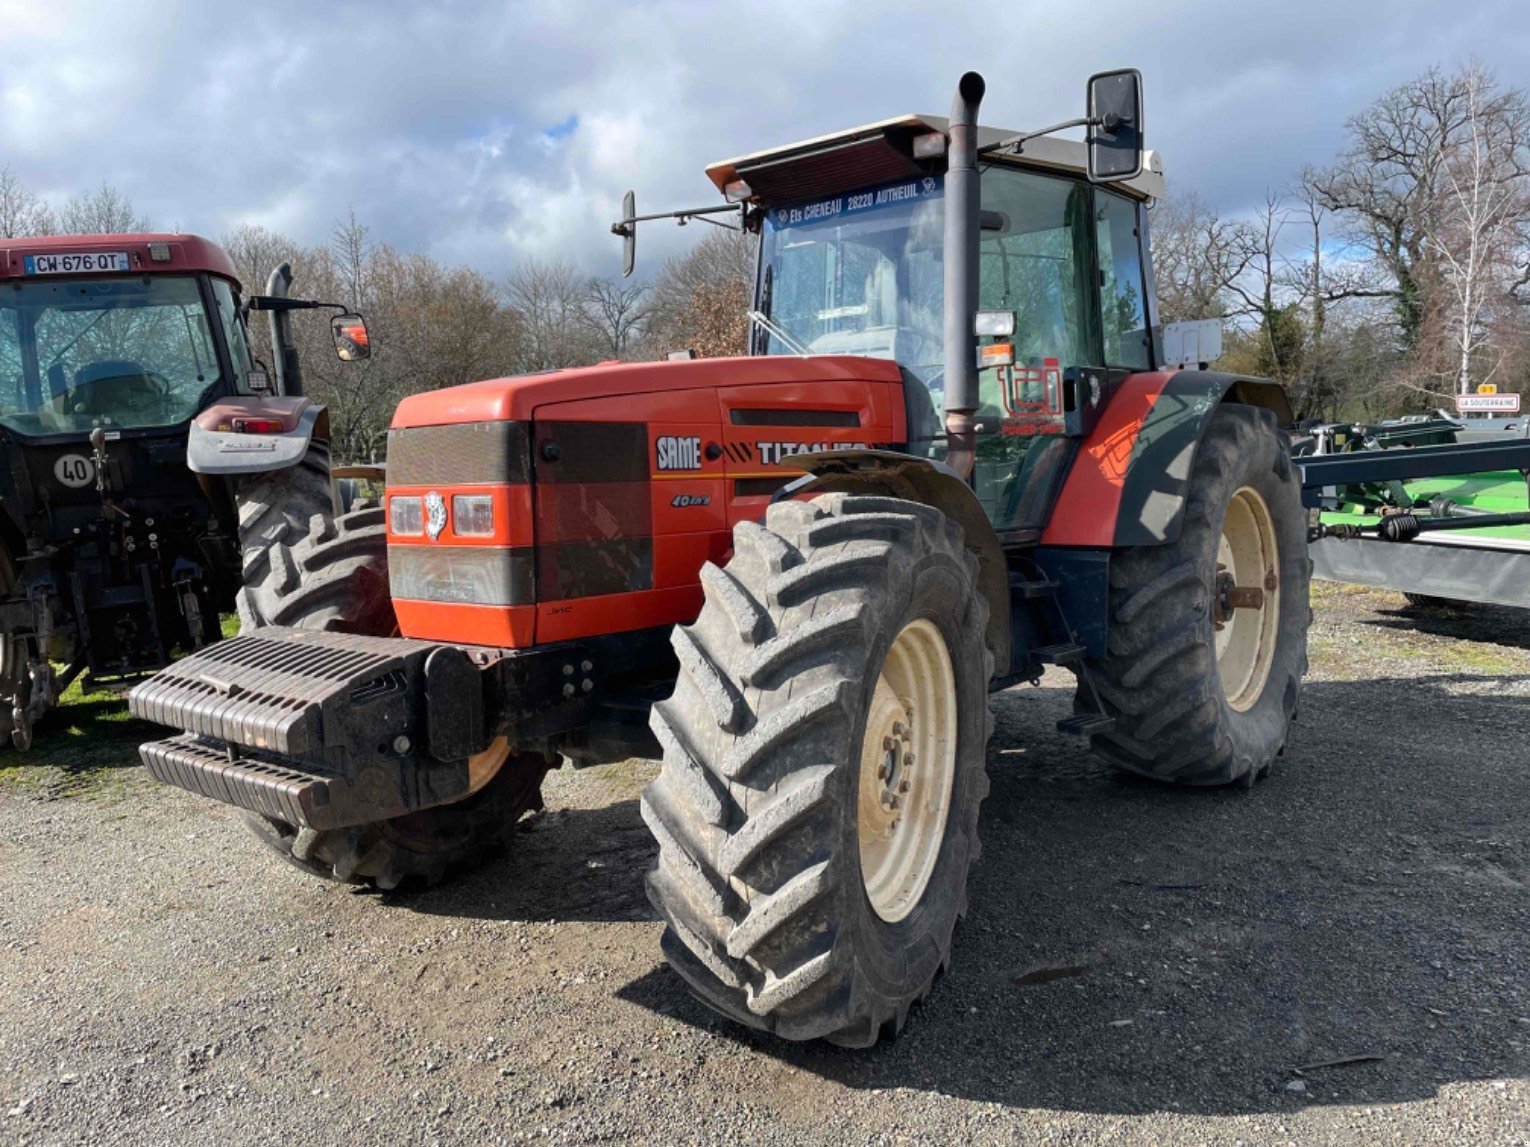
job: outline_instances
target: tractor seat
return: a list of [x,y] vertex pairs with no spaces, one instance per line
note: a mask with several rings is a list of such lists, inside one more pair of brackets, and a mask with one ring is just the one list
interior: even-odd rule
[[144,366],[133,360],[103,360],[83,366],[76,371],[71,396],[65,399],[74,413],[120,416],[121,412],[141,410],[159,398],[159,392]]

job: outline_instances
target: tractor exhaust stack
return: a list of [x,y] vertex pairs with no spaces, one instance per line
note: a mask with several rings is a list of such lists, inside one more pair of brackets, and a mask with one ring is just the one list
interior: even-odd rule
[[979,106],[987,86],[979,73],[967,71],[960,80],[952,106],[948,130],[948,166],[945,179],[944,248],[944,338],[945,424],[948,445],[947,464],[965,479],[971,475],[975,450],[973,414],[979,406],[974,315],[977,309],[981,195],[977,159]]
[[[274,362],[276,394],[283,396],[300,396],[304,393],[300,359],[291,328],[290,310],[272,308],[269,313],[270,333]],[[288,299],[294,278],[289,262],[284,261],[271,272],[267,285],[267,294],[277,298]]]

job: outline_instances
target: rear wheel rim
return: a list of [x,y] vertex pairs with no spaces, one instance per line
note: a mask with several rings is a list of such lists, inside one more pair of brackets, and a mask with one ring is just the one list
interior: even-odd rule
[[939,857],[950,809],[955,775],[957,723],[956,683],[950,653],[938,626],[926,619],[916,619],[901,630],[890,649],[872,695],[860,756],[858,806],[859,855],[863,884],[874,911],[884,921],[895,923],[907,917],[921,902]]
[[[1259,605],[1225,610],[1220,617],[1215,599],[1212,608],[1218,673],[1228,705],[1239,713],[1251,709],[1262,695],[1273,664],[1279,627],[1279,554],[1272,516],[1262,496],[1251,487],[1240,487],[1229,502],[1218,544],[1217,582],[1243,589],[1258,589],[1263,596]],[[1223,590],[1214,585],[1214,598]]]

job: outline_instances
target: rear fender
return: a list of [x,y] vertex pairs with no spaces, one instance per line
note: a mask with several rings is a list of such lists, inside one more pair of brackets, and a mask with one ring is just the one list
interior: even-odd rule
[[1210,371],[1182,370],[1134,373],[1117,385],[1107,406],[1075,457],[1042,537],[1044,546],[1124,547],[1162,544],[1176,540],[1181,529],[1188,480],[1199,444],[1216,409],[1225,402],[1270,408],[1282,426],[1294,420],[1284,388],[1275,382]]
[[966,546],[977,557],[979,565],[979,588],[990,606],[986,642],[995,659],[994,678],[1003,677],[1009,670],[1011,642],[1010,601],[1007,564],[1001,544],[973,490],[957,473],[939,462],[892,451],[856,448],[795,455],[782,462],[807,474],[779,491],[777,498],[835,492],[893,497],[921,503],[940,510],[962,527]]
[[[189,432],[187,464],[194,473],[213,475],[237,475],[276,471],[296,465],[305,455],[312,437],[329,438],[328,409],[305,397],[240,397],[218,401],[196,417]],[[246,433],[235,429],[241,422],[253,419],[280,421],[283,427],[280,433]]]

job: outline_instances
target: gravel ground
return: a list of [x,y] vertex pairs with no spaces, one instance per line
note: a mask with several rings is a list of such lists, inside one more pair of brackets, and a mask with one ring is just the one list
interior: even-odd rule
[[[1485,609],[1427,616],[1404,610],[1400,596],[1328,586],[1319,589],[1310,676],[1293,742],[1271,778],[1252,792],[1175,793],[1114,776],[1050,728],[1069,703],[1063,678],[1001,695],[971,917],[957,935],[954,966],[898,1042],[863,1053],[784,1044],[716,1019],[688,996],[657,955],[658,926],[640,888],[653,851],[635,801],[653,766],[641,761],[550,778],[548,812],[527,823],[516,854],[445,888],[410,896],[379,896],[315,882],[264,852],[225,809],[146,781],[128,749],[143,727],[64,714],[25,763],[0,773],[0,1133],[10,1143],[500,1142],[540,1136],[562,1141],[1526,1142],[1530,1137],[1529,769],[1530,615]],[[85,739],[110,759],[90,767],[47,763]]]

